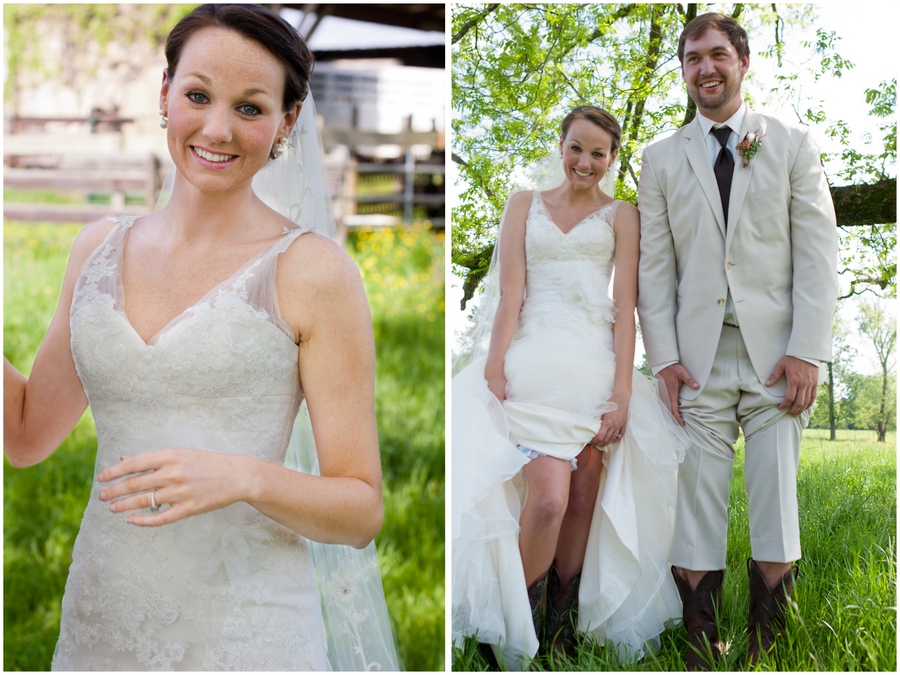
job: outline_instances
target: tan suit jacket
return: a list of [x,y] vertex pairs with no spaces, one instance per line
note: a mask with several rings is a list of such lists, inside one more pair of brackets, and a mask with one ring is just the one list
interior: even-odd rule
[[[709,376],[722,327],[728,290],[752,364],[760,382],[765,382],[785,355],[830,362],[832,321],[837,295],[837,233],[833,204],[821,164],[819,149],[804,126],[792,125],[747,109],[739,136],[741,140],[749,130],[764,136],[759,151],[746,168],[741,157],[736,157],[727,226],[707,146],[697,119],[644,150],[639,187],[641,230],[638,313],[650,368],[675,360],[683,364],[703,388]],[[681,396],[690,401],[700,392],[683,386]]]

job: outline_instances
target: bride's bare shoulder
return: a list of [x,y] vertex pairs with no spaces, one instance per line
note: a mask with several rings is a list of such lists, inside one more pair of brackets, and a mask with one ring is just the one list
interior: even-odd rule
[[276,272],[276,283],[280,309],[283,319],[292,329],[297,339],[302,342],[318,327],[329,325],[337,317],[356,317],[363,322],[371,322],[360,270],[352,259],[332,240],[313,232],[308,232],[297,237],[280,257]]

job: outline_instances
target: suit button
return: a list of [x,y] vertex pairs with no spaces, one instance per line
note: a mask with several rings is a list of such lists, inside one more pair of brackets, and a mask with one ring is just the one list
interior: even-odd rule
[[717,305],[720,306],[724,306],[725,304],[725,299],[723,298],[721,298],[717,300]]
[[726,269],[730,270],[733,266],[734,265],[730,262],[726,262],[725,267]]

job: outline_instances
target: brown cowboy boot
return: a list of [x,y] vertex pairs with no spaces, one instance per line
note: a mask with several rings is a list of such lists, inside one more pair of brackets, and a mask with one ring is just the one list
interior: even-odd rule
[[544,639],[544,626],[547,609],[548,587],[548,579],[550,575],[550,569],[545,574],[538,578],[528,589],[528,594],[534,628],[539,644],[543,645]]
[[577,624],[578,608],[578,596],[580,584],[581,572],[575,574],[563,588],[556,567],[551,567],[549,572],[547,610],[547,632],[546,637],[549,644],[549,649],[555,656],[563,656],[570,659],[574,657],[574,643]]
[[762,652],[769,652],[774,644],[776,636],[784,630],[786,606],[791,602],[792,589],[798,572],[798,565],[792,565],[791,569],[778,581],[773,589],[769,590],[764,578],[755,561],[751,557],[747,563],[749,579],[749,636],[747,657],[749,667],[755,667]]
[[698,583],[696,589],[691,589],[689,583],[681,577],[673,565],[671,570],[683,604],[683,621],[688,634],[688,644],[685,657],[685,665],[688,670],[710,671],[714,667],[709,657],[714,661],[721,657],[724,647],[718,636],[717,613],[721,603],[722,587],[724,576],[724,570],[709,571]]

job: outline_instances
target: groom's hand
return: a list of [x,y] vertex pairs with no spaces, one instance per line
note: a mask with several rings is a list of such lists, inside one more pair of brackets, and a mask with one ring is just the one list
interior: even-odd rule
[[679,363],[675,363],[666,367],[659,371],[658,376],[661,377],[665,385],[668,398],[669,405],[674,418],[680,425],[684,426],[684,422],[680,414],[678,406],[678,399],[680,387],[684,384],[693,389],[699,388],[699,384],[690,374],[686,368]]
[[785,356],[778,364],[775,370],[766,382],[766,386],[771,386],[783,376],[787,377],[787,385],[784,399],[778,407],[782,410],[790,406],[789,413],[795,416],[812,407],[816,398],[818,386],[818,366],[793,356]]

